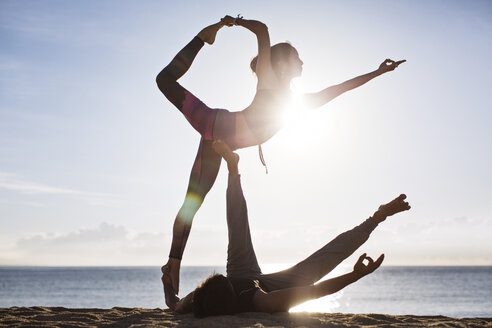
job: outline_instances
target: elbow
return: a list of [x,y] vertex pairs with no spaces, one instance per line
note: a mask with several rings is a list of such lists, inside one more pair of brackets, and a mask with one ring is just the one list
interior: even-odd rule
[[258,29],[262,30],[260,31],[268,32],[268,29],[267,25],[261,22],[258,22]]
[[263,23],[258,21],[255,25],[255,27],[254,31],[256,35],[268,35],[268,29],[267,25]]
[[263,35],[268,35],[269,33],[267,25],[263,23],[260,23],[260,28],[259,26],[260,33],[265,34]]

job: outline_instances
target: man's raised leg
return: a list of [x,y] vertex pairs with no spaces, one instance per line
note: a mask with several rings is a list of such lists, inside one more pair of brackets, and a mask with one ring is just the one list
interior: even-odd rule
[[387,204],[381,205],[374,215],[366,220],[361,224],[352,229],[341,234],[317,251],[304,260],[292,267],[283,271],[271,274],[262,275],[260,279],[264,286],[268,287],[270,291],[278,289],[282,289],[297,286],[313,284],[331,271],[339,264],[348,257],[366,241],[377,225],[391,215],[410,209],[409,204],[403,200],[407,197],[403,194]]
[[228,246],[227,266],[226,268],[228,277],[252,277],[261,274],[252,243],[251,238],[248,219],[247,206],[242,190],[238,168],[239,156],[230,149],[227,144],[219,140],[215,140],[213,146],[215,151],[226,160],[229,172],[228,179],[228,183],[226,199],[227,203],[227,214],[228,236],[229,241]]

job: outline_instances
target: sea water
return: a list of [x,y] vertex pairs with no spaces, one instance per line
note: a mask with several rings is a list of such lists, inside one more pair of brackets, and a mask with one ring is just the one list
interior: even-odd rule
[[[295,311],[358,313],[410,314],[419,315],[442,315],[454,317],[492,317],[492,266],[472,267],[387,267],[380,268],[375,272],[335,294],[304,304],[293,309]],[[126,307],[165,308],[162,285],[160,279],[160,267],[0,267],[0,307],[25,306],[56,306],[86,308],[110,308],[116,306]],[[182,267],[181,273],[180,295],[184,295],[192,290],[211,273],[224,273],[224,267]]]

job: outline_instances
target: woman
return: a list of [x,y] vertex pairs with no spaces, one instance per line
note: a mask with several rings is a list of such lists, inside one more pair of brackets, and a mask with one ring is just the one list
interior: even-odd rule
[[[212,140],[221,139],[233,150],[261,144],[271,138],[281,127],[280,115],[291,97],[290,84],[292,79],[301,75],[303,63],[294,47],[287,43],[282,43],[271,46],[267,26],[259,21],[245,19],[238,17],[225,16],[221,21],[205,28],[175,56],[171,63],[159,73],[156,80],[159,88],[169,101],[179,109],[190,123],[201,135],[200,146],[192,170],[185,199],[176,217],[173,228],[173,239],[168,263],[162,267],[163,279],[176,294],[179,290],[179,274],[181,258],[189,235],[193,218],[215,181],[222,159],[212,148]],[[251,66],[257,77],[257,91],[251,104],[240,112],[230,112],[226,110],[209,108],[196,97],[177,82],[188,70],[204,43],[213,44],[217,33],[220,28],[233,25],[242,26],[255,34],[258,42],[258,56],[253,59]],[[302,100],[306,107],[319,107],[345,92],[355,88],[386,72],[394,70],[402,61],[396,62],[386,59],[377,70],[315,93],[302,95]]]

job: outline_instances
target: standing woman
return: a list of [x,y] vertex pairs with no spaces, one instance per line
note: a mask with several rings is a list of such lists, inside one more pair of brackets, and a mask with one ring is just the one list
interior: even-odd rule
[[[261,22],[237,17],[225,16],[221,21],[205,28],[192,39],[157,76],[157,85],[166,98],[178,108],[190,123],[201,135],[201,139],[197,155],[192,169],[185,200],[178,213],[173,226],[173,238],[168,263],[162,267],[162,281],[174,294],[166,293],[166,302],[179,292],[179,275],[181,258],[190,232],[192,222],[195,214],[203,202],[204,198],[214,183],[220,167],[221,157],[212,148],[213,139],[221,139],[233,150],[262,144],[273,136],[281,127],[281,116],[291,96],[290,85],[292,79],[301,75],[303,63],[300,59],[297,50],[289,43],[281,43],[271,46],[267,26]],[[256,94],[250,105],[242,111],[230,112],[224,109],[213,109],[208,107],[196,97],[177,82],[188,70],[204,43],[213,44],[218,30],[225,26],[242,26],[255,34],[258,42],[258,54],[251,63],[251,68],[258,78]],[[402,61],[396,62],[386,59],[377,70],[315,93],[302,95],[301,99],[306,107],[319,107],[345,92],[355,88],[386,72],[394,70]]]

